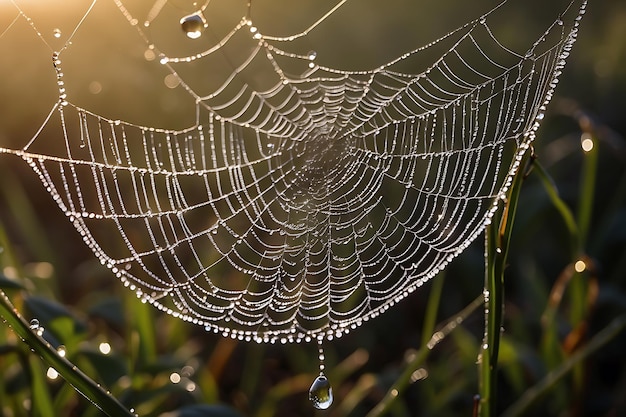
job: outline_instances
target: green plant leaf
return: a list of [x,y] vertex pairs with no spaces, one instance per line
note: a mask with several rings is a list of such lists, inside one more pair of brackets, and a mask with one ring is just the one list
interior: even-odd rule
[[82,332],[86,330],[86,325],[81,321],[65,306],[53,300],[47,298],[36,296],[30,296],[25,299],[25,305],[30,314],[37,319],[43,324],[48,324],[48,325],[58,318],[71,318],[74,324],[74,332]]
[[89,316],[93,316],[101,318],[111,325],[117,328],[124,328],[126,324],[126,320],[124,316],[124,308],[120,298],[118,297],[109,297],[96,300],[93,304],[88,307],[88,312]]
[[118,357],[111,355],[107,355],[91,350],[83,350],[77,355],[83,357],[88,360],[95,370],[100,378],[106,386],[111,386],[117,382],[122,377],[128,374],[128,370],[125,361]]

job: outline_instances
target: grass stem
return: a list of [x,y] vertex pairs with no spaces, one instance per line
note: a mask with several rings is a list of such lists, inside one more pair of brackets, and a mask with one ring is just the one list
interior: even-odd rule
[[495,212],[485,231],[485,286],[484,293],[485,315],[485,333],[479,356],[479,364],[480,375],[479,388],[480,394],[479,413],[480,417],[492,417],[496,415],[497,397],[497,368],[504,309],[504,274],[514,219],[522,183],[525,176],[526,165],[530,157],[528,151],[525,155],[506,195],[504,207]]

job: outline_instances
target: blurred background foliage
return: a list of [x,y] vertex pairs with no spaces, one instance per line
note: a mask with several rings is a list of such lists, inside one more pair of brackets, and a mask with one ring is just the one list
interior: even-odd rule
[[[136,299],[95,259],[23,161],[10,155],[0,155],[0,287],[26,319],[36,318],[48,343],[66,352],[67,358],[141,416],[365,416],[411,365],[411,382],[386,411],[391,416],[470,416],[477,391],[477,356],[483,333],[483,316],[479,308],[421,361],[417,360],[435,322],[446,324],[483,291],[483,242],[479,238],[432,283],[376,320],[325,347],[327,370],[337,399],[329,411],[317,412],[309,404],[306,393],[318,370],[316,345],[283,346],[246,344],[222,338],[158,312]],[[625,333],[613,334],[594,349],[590,342],[612,323],[623,326],[626,303],[626,5],[623,1],[591,1],[578,39],[534,147],[539,165],[531,169],[522,189],[506,273],[506,305],[498,387],[500,413],[522,405],[524,416],[626,416]],[[179,128],[194,123],[193,102],[178,88],[165,87],[166,71],[154,63],[112,1],[99,0],[63,57],[70,101],[106,116],[142,124]],[[346,68],[369,67],[448,32],[487,8],[490,2],[392,0],[384,3],[369,1],[348,3],[331,18],[323,32],[313,32],[299,48],[316,50],[321,64]],[[30,139],[58,96],[48,49],[23,22],[0,36],[0,147],[19,149]],[[55,375],[7,325],[0,327],[0,415],[7,417],[36,416],[99,416],[101,412]],[[335,4],[330,1],[291,3],[257,0],[253,8],[259,27],[279,34],[303,30],[302,22]],[[69,34],[89,3],[73,0],[62,2],[18,2],[53,48],[63,45],[51,35],[56,27]],[[543,12],[552,2],[513,2],[499,28],[515,42],[542,31]],[[207,18],[216,36],[245,14],[245,1],[216,2]],[[0,34],[16,16],[13,3],[0,1]],[[189,1],[169,1],[173,22],[194,8]],[[173,47],[182,32],[161,33],[165,47]],[[591,153],[581,150],[581,135],[590,135],[595,145]],[[570,371],[552,383],[544,378],[566,368]],[[585,271],[575,272],[575,262],[585,261]],[[577,352],[594,353],[578,359]],[[47,138],[51,146],[61,138]]]

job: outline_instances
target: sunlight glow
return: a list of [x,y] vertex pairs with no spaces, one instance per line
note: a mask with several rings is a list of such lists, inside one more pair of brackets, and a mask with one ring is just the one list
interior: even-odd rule
[[583,272],[585,271],[587,267],[585,262],[583,260],[579,260],[575,263],[574,267],[575,271],[579,273]]
[[99,349],[102,354],[107,355],[111,353],[111,348],[110,344],[106,342],[102,342],[99,346]]

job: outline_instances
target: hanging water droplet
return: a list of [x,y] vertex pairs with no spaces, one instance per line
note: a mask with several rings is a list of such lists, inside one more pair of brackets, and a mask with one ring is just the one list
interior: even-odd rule
[[311,386],[309,392],[309,399],[313,404],[315,408],[320,409],[326,409],[330,407],[333,401],[332,387],[331,387],[330,383],[324,374],[320,373]]
[[59,38],[60,38],[62,34],[60,29],[56,28],[53,31],[53,36],[58,39]]
[[40,326],[39,320],[35,318],[30,321],[29,328],[32,330],[37,330]]
[[197,12],[183,17],[180,21],[181,27],[187,36],[192,39],[196,39],[200,37],[207,26],[206,20],[201,12]]
[[308,59],[312,61],[316,59],[317,55],[317,52],[313,50],[312,50],[308,52],[307,57]]

